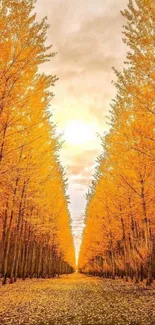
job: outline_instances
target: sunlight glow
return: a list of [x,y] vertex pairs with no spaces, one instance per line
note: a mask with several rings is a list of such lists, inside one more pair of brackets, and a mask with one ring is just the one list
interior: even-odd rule
[[90,123],[90,125],[80,120],[72,120],[68,122],[64,131],[64,137],[66,142],[72,145],[79,145],[86,144],[90,142],[94,139],[94,128]]

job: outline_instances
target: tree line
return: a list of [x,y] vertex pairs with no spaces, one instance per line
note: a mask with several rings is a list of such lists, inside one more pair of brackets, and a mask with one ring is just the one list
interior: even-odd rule
[[0,275],[3,279],[3,285],[8,279],[12,283],[19,277],[24,279],[28,277],[49,277],[65,273],[73,272],[75,263],[73,239],[71,229],[71,222],[68,207],[68,197],[66,193],[67,185],[65,174],[59,159],[60,140],[56,135],[55,126],[52,121],[50,105],[53,94],[51,90],[57,80],[56,76],[47,75],[40,72],[40,65],[50,60],[56,54],[51,52],[51,46],[46,45],[48,26],[46,18],[40,22],[36,22],[36,15],[34,11],[35,0],[0,0],[0,130]]
[[129,49],[126,59],[125,66],[122,72],[115,71],[117,78],[115,85],[117,92],[111,106],[110,125],[110,131],[102,139],[102,153],[98,159],[98,164],[91,187],[87,196],[87,205],[85,215],[85,226],[79,259],[79,268],[81,272],[113,278],[117,276],[133,279],[137,282],[146,278],[146,282],[149,286],[155,277],[155,36],[155,3],[150,0],[130,0],[127,9],[121,13],[127,19],[123,31],[123,40]]

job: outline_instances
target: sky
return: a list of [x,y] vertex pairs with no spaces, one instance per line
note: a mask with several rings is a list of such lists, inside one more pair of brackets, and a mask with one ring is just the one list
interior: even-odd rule
[[111,100],[115,97],[115,89],[112,83],[115,77],[112,67],[122,70],[127,49],[122,41],[122,27],[125,22],[120,12],[127,7],[128,0],[38,0],[36,5],[37,17],[39,19],[47,15],[50,26],[48,32],[47,43],[53,45],[53,51],[57,53],[55,57],[48,63],[42,67],[43,71],[49,74],[56,75],[59,79],[53,89],[54,97],[51,103],[51,107],[54,121],[57,125],[57,130],[61,135],[61,139],[65,141],[61,150],[60,157],[67,174],[68,180],[68,193],[70,196],[70,209],[72,221],[72,226],[76,250],[78,254],[81,241],[81,237],[84,225],[84,216],[86,201],[85,196],[91,183],[95,169],[97,156],[102,152],[100,136],[107,132],[109,127],[107,123],[109,114]]

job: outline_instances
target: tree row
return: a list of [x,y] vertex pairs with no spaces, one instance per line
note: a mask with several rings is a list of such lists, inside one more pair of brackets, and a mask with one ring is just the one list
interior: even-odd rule
[[86,226],[84,231],[79,260],[79,268],[81,272],[115,278],[117,276],[134,279],[136,282],[145,279],[149,285],[155,277],[155,132],[155,40],[154,36],[155,26],[155,3],[150,0],[129,1],[128,9],[122,13],[126,20],[123,32],[125,44],[129,47],[125,67],[121,73],[115,70],[117,78],[115,84],[117,91],[116,97],[111,106],[111,115],[109,120],[110,128],[109,133],[102,138],[102,153],[98,160],[98,165],[91,188],[88,193],[85,220]]
[[0,125],[0,272],[4,285],[9,277],[11,283],[19,277],[24,279],[28,277],[49,277],[65,273],[73,272],[75,260],[74,255],[74,248],[71,227],[70,215],[68,209],[68,198],[66,192],[67,186],[64,172],[59,160],[59,154],[60,142],[56,135],[55,128],[52,122],[50,103],[53,96],[51,89],[56,80],[56,76],[46,75],[40,72],[40,65],[50,60],[55,54],[50,52],[51,46],[46,46],[46,41],[48,26],[45,18],[38,24],[34,10],[34,0],[0,0],[0,7]]

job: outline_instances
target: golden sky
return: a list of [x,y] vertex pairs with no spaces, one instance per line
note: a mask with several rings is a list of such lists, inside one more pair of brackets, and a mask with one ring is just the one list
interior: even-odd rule
[[124,23],[124,18],[120,15],[120,10],[125,9],[129,0],[38,0],[36,8],[39,19],[47,15],[50,26],[48,34],[48,43],[53,44],[53,50],[58,54],[43,68],[46,73],[56,74],[59,79],[53,89],[55,96],[51,104],[54,116],[54,120],[57,124],[58,131],[62,134],[62,139],[67,140],[61,151],[61,159],[66,169],[69,182],[69,193],[71,201],[70,207],[75,244],[78,252],[83,226],[83,218],[85,207],[85,195],[91,182],[94,171],[96,158],[101,153],[100,139],[97,135],[98,133],[102,134],[108,130],[107,120],[106,117],[109,113],[111,99],[115,97],[115,90],[111,82],[115,78],[112,68],[113,66],[120,70],[122,68],[126,50],[124,43],[122,41],[122,27]]

